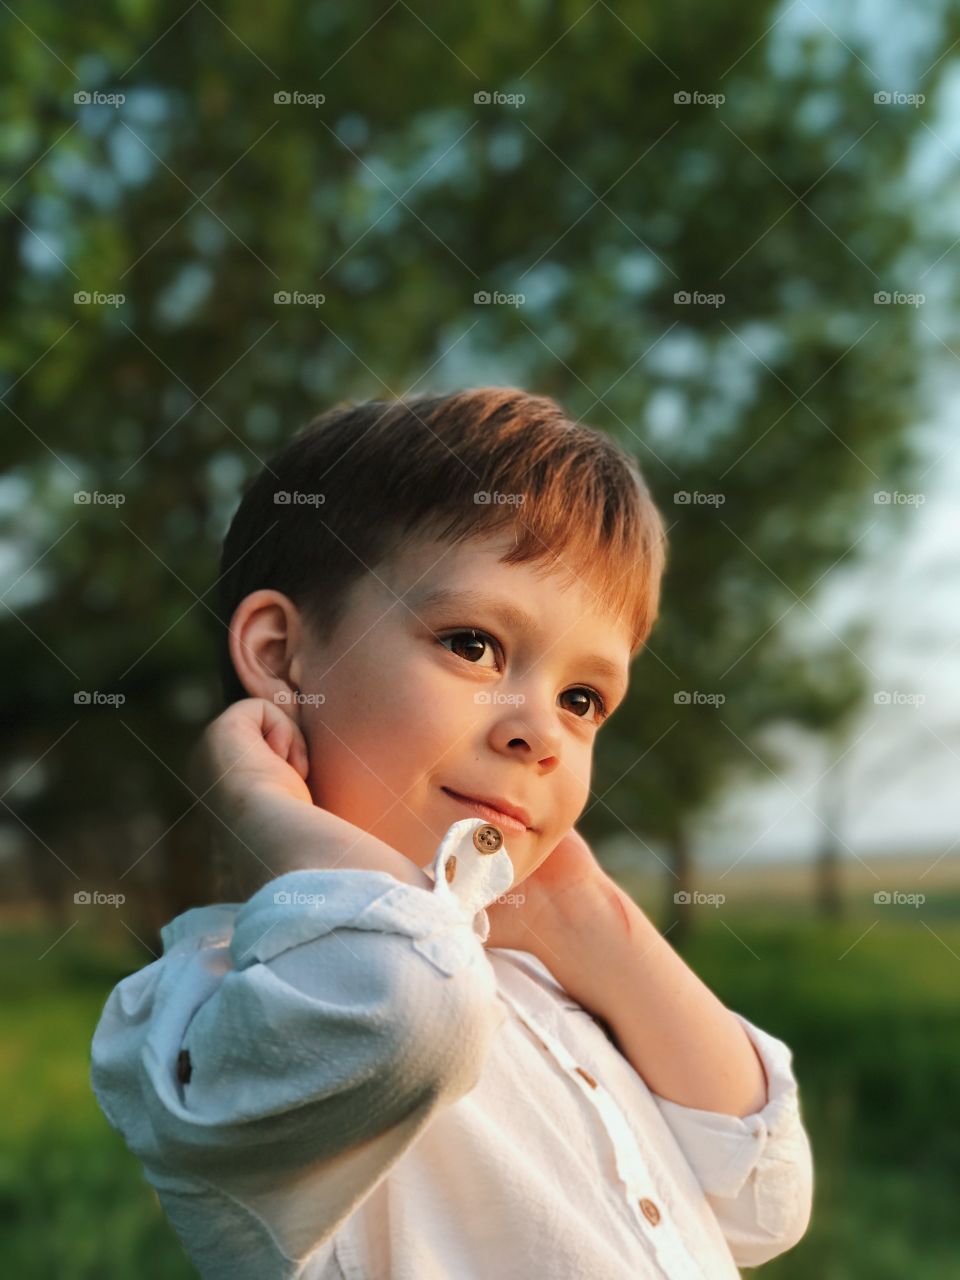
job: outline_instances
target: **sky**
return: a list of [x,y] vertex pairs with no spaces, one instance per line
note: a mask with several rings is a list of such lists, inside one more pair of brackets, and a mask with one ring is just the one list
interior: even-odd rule
[[757,861],[811,857],[821,839],[825,772],[843,796],[838,815],[829,822],[852,856],[899,854],[937,855],[957,841],[951,855],[960,862],[960,429],[960,390],[945,396],[934,425],[924,433],[928,460],[916,486],[926,501],[902,511],[902,537],[866,556],[862,564],[830,574],[811,603],[821,623],[798,607],[784,624],[824,640],[854,613],[874,620],[874,636],[859,656],[868,668],[872,694],[890,694],[889,703],[870,700],[839,747],[791,730],[775,739],[791,761],[779,779],[766,773],[756,784],[729,787],[720,804],[700,817],[695,839],[702,858],[720,864],[741,856]]

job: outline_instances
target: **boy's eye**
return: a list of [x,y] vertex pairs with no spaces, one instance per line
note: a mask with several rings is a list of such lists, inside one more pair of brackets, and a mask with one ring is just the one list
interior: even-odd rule
[[[437,638],[438,643],[445,646],[451,643],[450,651],[475,665],[480,665],[479,661],[488,645],[492,651],[498,647],[496,641],[484,632],[472,628],[459,630]],[[599,692],[587,686],[580,686],[565,691],[561,696],[575,699],[575,705],[568,708],[579,718],[585,718],[592,704],[596,710],[594,723],[599,724],[605,719],[607,714],[605,701]]]
[[[562,697],[573,696],[587,701],[582,701],[577,705],[589,711],[591,700],[596,707],[596,723],[602,722],[606,717],[606,707],[603,699],[597,691],[585,686],[565,691]],[[579,710],[574,713],[580,715]]]
[[483,650],[488,644],[492,649],[494,645],[493,639],[482,632],[473,629],[469,629],[454,632],[442,637],[438,637],[438,642],[443,645],[451,641],[456,642],[455,648],[450,651],[455,652],[460,648],[466,652],[456,654],[475,665],[479,665],[477,659],[482,656]]

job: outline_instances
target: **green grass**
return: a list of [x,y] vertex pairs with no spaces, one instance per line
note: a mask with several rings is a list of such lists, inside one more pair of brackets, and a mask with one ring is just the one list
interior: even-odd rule
[[960,1128],[949,1119],[960,1113],[960,923],[940,913],[929,931],[915,913],[886,916],[865,912],[842,924],[826,924],[792,910],[775,919],[745,912],[706,921],[683,955],[726,1004],[790,1045],[815,1162],[815,1199],[812,1226],[802,1243],[758,1272],[772,1280],[946,1280],[960,1276],[960,1235],[956,1223],[956,1189],[960,1175]]
[[0,1084],[7,1103],[4,1109],[5,1140],[0,1145],[0,1273],[21,1280],[178,1280],[197,1275],[172,1232],[138,1163],[103,1117],[89,1086],[89,1043],[105,998],[116,981],[151,957],[145,952],[102,944],[82,924],[44,956],[57,934],[41,930],[6,931],[0,938]]
[[[953,1280],[960,1274],[960,1232],[957,1227],[956,1190],[960,1179],[960,919],[955,901],[928,903],[923,917],[905,912],[877,917],[868,910],[843,924],[826,925],[797,910],[700,911],[699,927],[684,956],[727,1004],[791,1045],[815,1157],[814,1223],[800,1246],[756,1272],[771,1280]],[[43,956],[57,934],[32,927],[0,934],[0,1071],[6,1130],[0,1163],[0,1273],[23,1280],[173,1280],[194,1275],[135,1159],[102,1117],[88,1086],[89,1041],[104,1001],[116,981],[151,958],[144,951],[95,934],[85,921]]]

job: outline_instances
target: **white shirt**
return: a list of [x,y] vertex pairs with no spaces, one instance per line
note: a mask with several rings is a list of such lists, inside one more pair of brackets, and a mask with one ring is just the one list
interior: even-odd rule
[[120,982],[108,998],[93,1039],[91,1081],[102,1110],[141,1161],[168,1217],[202,1276],[211,1280],[517,1280],[543,1274],[555,1280],[723,1280],[789,1249],[807,1229],[812,1199],[812,1163],[787,1046],[736,1014],[762,1058],[770,1092],[762,1110],[744,1118],[685,1107],[653,1094],[600,1026],[530,953],[483,946],[490,931],[485,907],[511,887],[514,871],[506,848],[479,854],[472,840],[480,819],[453,822],[427,871],[434,883],[427,891],[384,873],[352,869],[297,871],[278,876],[244,903],[193,908],[163,927],[163,957]]

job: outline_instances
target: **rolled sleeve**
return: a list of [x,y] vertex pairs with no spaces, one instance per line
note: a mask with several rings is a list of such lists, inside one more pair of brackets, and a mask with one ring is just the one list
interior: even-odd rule
[[810,1221],[813,1192],[812,1153],[800,1112],[797,1083],[792,1068],[792,1053],[788,1046],[733,1011],[759,1054],[767,1077],[768,1094],[765,1106],[745,1118],[687,1107],[653,1094],[658,1107],[711,1204],[737,1265],[758,1266],[792,1247],[802,1238]]
[[205,949],[188,940],[157,964],[147,991],[139,974],[134,1022],[145,1029],[139,1038],[120,984],[108,1003],[94,1044],[93,1081],[108,1116],[152,1167],[219,1181],[240,1172],[247,1183],[325,1161],[402,1125],[404,1141],[434,1107],[468,1093],[478,1079],[493,1033],[503,1017],[492,968],[471,920],[452,901],[379,872],[330,870],[289,872],[266,885],[238,910],[229,943]]

